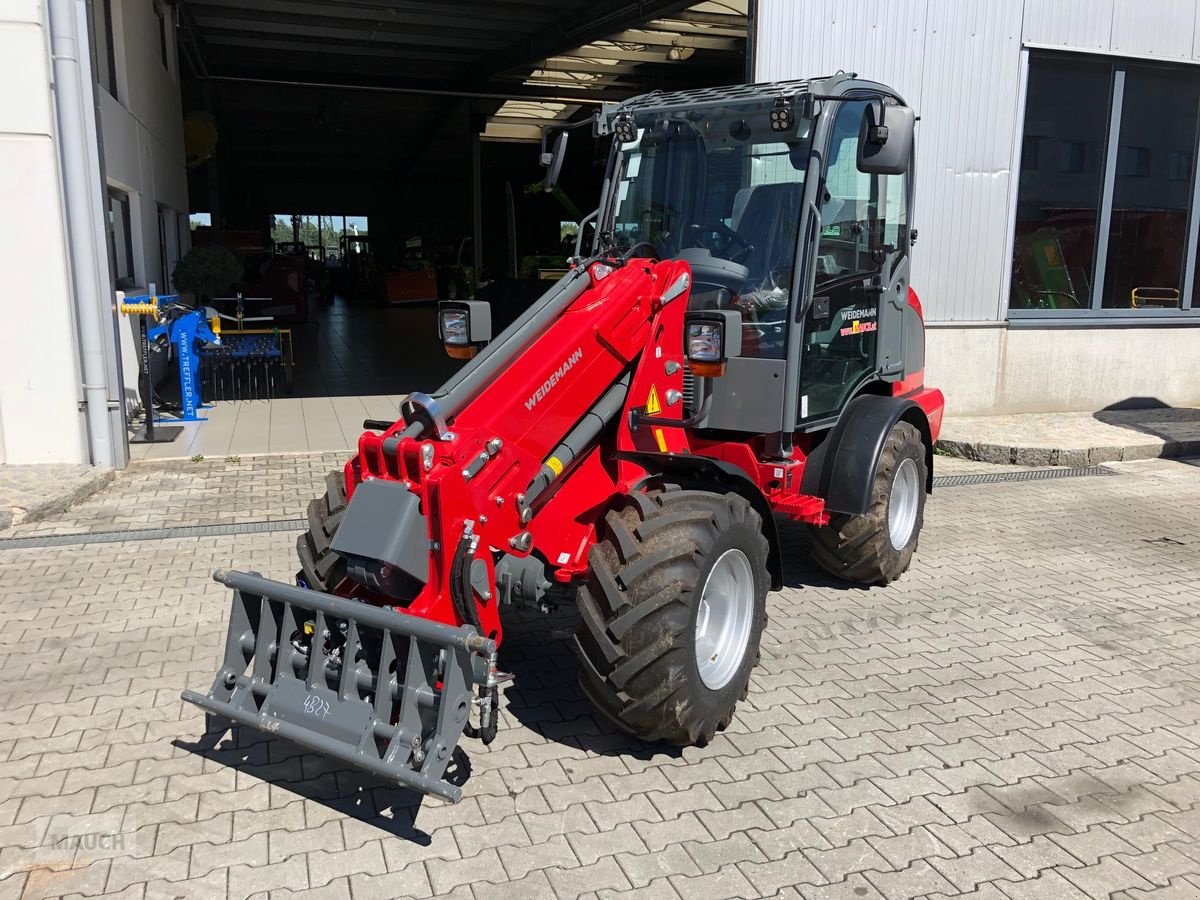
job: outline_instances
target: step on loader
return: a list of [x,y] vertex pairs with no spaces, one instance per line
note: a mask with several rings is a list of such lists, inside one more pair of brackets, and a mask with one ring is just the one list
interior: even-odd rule
[[[769,591],[784,584],[776,515],[809,527],[813,560],[836,577],[863,584],[886,584],[905,572],[917,546],[943,407],[943,394],[924,385],[924,322],[910,273],[914,112],[894,90],[842,73],[821,79],[645,95],[601,110],[593,129],[613,142],[590,250],[578,246],[567,274],[494,339],[487,303],[449,300],[439,306],[439,336],[450,353],[469,362],[436,393],[409,395],[396,422],[369,422],[353,458],[328,478],[326,494],[310,504],[295,586],[236,571],[215,573],[234,592],[224,659],[209,692],[182,695],[218,719],[276,734],[405,786],[454,801],[462,797],[463,735],[489,742],[496,734],[501,673],[497,660],[507,610],[577,604],[581,690],[613,724],[645,740],[700,746],[729,724],[758,659]],[[567,143],[562,135],[543,157],[552,183]]]

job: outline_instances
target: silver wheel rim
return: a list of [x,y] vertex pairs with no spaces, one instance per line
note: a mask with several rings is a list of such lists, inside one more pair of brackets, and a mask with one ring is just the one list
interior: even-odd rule
[[697,666],[704,685],[711,690],[719,690],[728,684],[741,666],[751,636],[755,591],[753,570],[745,553],[738,549],[729,549],[719,557],[707,577],[701,592],[697,613],[694,643]]
[[915,461],[911,458],[906,458],[901,461],[894,475],[888,508],[888,524],[891,544],[897,550],[903,550],[911,541],[916,524],[921,488],[918,470]]

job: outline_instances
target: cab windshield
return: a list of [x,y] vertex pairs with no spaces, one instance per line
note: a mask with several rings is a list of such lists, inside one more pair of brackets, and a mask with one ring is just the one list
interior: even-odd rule
[[636,117],[638,139],[620,146],[616,169],[614,202],[604,240],[615,253],[633,256],[688,260],[694,273],[690,307],[736,309],[743,315],[743,356],[779,358],[786,356],[786,323],[798,243],[798,230],[810,144],[811,122],[794,117],[786,132],[771,130],[772,101],[759,101],[702,114],[649,112]]

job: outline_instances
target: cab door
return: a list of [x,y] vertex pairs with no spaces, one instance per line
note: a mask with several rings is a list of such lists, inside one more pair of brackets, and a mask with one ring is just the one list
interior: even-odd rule
[[805,317],[802,343],[798,421],[801,427],[813,426],[835,417],[864,384],[902,371],[903,306],[907,301],[908,269],[908,175],[867,174],[858,170],[858,147],[864,112],[869,100],[841,100],[832,125],[822,186],[817,193],[822,224],[814,260],[815,277],[812,299]]

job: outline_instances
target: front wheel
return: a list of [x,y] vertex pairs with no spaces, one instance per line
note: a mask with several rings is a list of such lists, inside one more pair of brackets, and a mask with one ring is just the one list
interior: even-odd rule
[[643,739],[702,745],[730,723],[736,702],[746,695],[750,673],[757,661],[766,612],[768,546],[757,511],[741,496],[667,486],[663,492],[631,494],[606,515],[601,540],[591,551],[589,577],[578,595],[581,619],[576,638],[581,688],[602,714],[623,729]]
[[822,569],[839,578],[861,584],[886,584],[896,579],[908,569],[917,546],[923,519],[927,479],[926,450],[921,434],[916,427],[906,422],[899,422],[893,428],[886,442],[874,476],[871,508],[864,517],[832,513],[828,526],[810,528],[812,558]]

